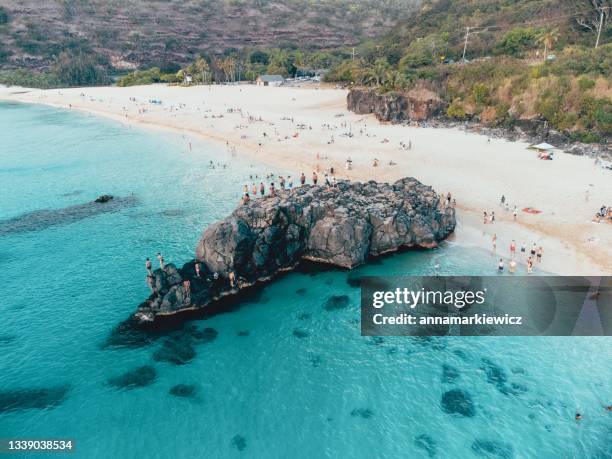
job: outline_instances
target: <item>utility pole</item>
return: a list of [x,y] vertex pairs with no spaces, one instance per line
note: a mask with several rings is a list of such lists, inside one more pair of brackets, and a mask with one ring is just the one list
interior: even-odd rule
[[462,59],[464,63],[466,59],[466,54],[468,42],[468,39],[470,31],[470,27],[466,27],[465,41],[464,44],[463,55]]

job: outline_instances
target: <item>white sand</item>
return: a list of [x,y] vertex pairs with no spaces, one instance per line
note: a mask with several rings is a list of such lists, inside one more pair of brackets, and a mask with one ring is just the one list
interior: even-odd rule
[[[612,224],[594,224],[591,219],[602,204],[612,205],[612,172],[596,167],[592,158],[574,156],[560,152],[553,161],[541,161],[524,143],[493,139],[455,129],[416,128],[379,123],[374,117],[351,114],[346,108],[346,91],[331,89],[241,86],[201,86],[188,88],[153,85],[125,88],[112,87],[63,89],[42,91],[0,87],[0,98],[81,110],[157,129],[171,129],[236,148],[239,155],[247,155],[259,162],[294,172],[294,182],[303,171],[309,180],[313,170],[334,167],[337,176],[358,180],[392,181],[405,176],[413,176],[444,194],[450,191],[457,200],[459,224],[454,239],[459,242],[478,245],[491,251],[491,235],[497,233],[497,253],[508,261],[510,240],[515,239],[518,247],[523,242],[530,248],[533,241],[544,248],[543,262],[535,268],[565,275],[591,275],[612,274]],[[519,211],[518,222],[498,205],[503,193],[512,207],[532,207],[544,211],[537,216]],[[497,224],[482,225],[482,210],[495,211]],[[349,156],[353,161],[353,170],[346,171],[343,164]],[[400,141],[413,143],[410,151],[400,149]],[[339,126],[347,122],[353,137],[342,136],[350,130]],[[149,99],[162,100],[162,105],[149,104]],[[372,167],[373,158],[380,159],[380,167]],[[242,113],[227,113],[229,108],[242,109]],[[337,127],[332,130],[322,129],[323,123]],[[308,127],[304,130],[296,128],[302,123]],[[252,116],[260,121],[249,121],[248,115]],[[333,134],[335,143],[328,144]]]

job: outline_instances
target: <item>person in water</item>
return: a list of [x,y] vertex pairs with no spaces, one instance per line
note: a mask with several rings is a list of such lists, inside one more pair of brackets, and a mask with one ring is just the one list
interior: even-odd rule
[[516,244],[514,240],[513,239],[510,245],[510,252],[512,257],[514,258],[516,251]]
[[263,183],[264,182],[260,182],[260,193],[262,197],[265,195],[265,187]]
[[502,258],[500,258],[498,266],[498,271],[499,273],[503,273],[504,269],[504,262]]
[[145,266],[149,276],[152,277],[153,277],[152,266],[152,264],[149,258],[146,258],[146,261]]

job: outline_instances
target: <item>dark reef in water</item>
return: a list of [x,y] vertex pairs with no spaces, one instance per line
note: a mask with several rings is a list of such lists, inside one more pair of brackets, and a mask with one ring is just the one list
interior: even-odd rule
[[33,409],[44,409],[56,407],[64,401],[70,389],[69,385],[63,385],[44,388],[36,388],[20,389],[4,391],[0,391],[0,413]]
[[301,329],[294,329],[292,334],[293,334],[294,337],[301,338],[305,338],[309,336],[309,334],[308,332]]
[[522,384],[508,381],[508,377],[506,372],[503,368],[486,358],[482,358],[482,365],[481,369],[485,371],[487,382],[495,386],[499,391],[505,395],[520,395],[528,391],[527,387]]
[[364,419],[369,419],[373,417],[374,413],[371,409],[367,408],[357,408],[352,410],[350,414],[351,414],[352,417],[360,417]]
[[246,449],[247,444],[246,440],[243,436],[239,435],[235,435],[232,439],[231,444],[240,451],[242,451]]
[[479,456],[491,459],[495,458],[504,459],[511,459],[515,457],[513,448],[511,444],[503,442],[481,439],[477,439],[472,443],[471,448],[473,452]]
[[43,230],[52,226],[69,224],[104,213],[115,212],[127,207],[136,205],[139,201],[135,196],[121,197],[113,197],[109,195],[102,195],[94,201],[82,204],[74,205],[61,209],[44,209],[31,212],[5,220],[0,220],[0,236],[18,233],[37,231]]
[[415,446],[425,451],[430,458],[435,457],[437,452],[437,444],[435,440],[430,436],[426,434],[422,434],[415,437],[414,442]]
[[476,413],[476,409],[471,396],[468,392],[460,389],[454,389],[443,393],[441,400],[441,407],[444,412],[450,414],[455,414],[467,417],[474,417]]
[[[364,263],[371,258],[410,247],[433,248],[453,231],[456,225],[454,208],[442,206],[436,191],[412,178],[406,178],[391,184],[371,182],[363,183],[340,181],[336,188],[306,186],[277,192],[276,196],[250,200],[248,204],[239,206],[229,217],[210,226],[205,230],[196,249],[196,258],[178,269],[171,263],[146,278],[153,293],[138,309],[134,316],[135,322],[150,323],[160,318],[186,311],[209,308],[222,297],[233,296],[258,283],[267,281],[280,274],[300,266],[307,270],[306,261],[349,269]],[[343,298],[332,302],[329,309],[338,309],[349,304]],[[322,266],[317,266],[315,272],[320,272]]]
[[196,356],[196,352],[188,336],[179,335],[175,335],[164,339],[160,348],[153,353],[153,360],[158,361],[162,361],[178,365],[183,365],[188,363]]
[[197,394],[197,386],[189,384],[178,384],[169,389],[169,394],[177,397],[186,398],[194,398]]
[[108,378],[108,385],[121,389],[130,389],[147,386],[156,381],[157,373],[154,367],[146,365],[132,369],[116,377]]
[[332,311],[336,310],[343,309],[349,306],[350,300],[347,295],[333,295],[327,299],[324,305],[324,309],[328,311]]
[[460,374],[459,370],[452,366],[447,364],[443,364],[442,369],[442,382],[445,383],[452,383],[456,382],[456,380],[460,378]]

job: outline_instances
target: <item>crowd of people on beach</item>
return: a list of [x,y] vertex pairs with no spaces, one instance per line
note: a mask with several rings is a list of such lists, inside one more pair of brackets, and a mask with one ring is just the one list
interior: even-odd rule
[[[520,254],[517,258],[517,244],[513,238],[509,246],[510,259],[508,263],[508,272],[512,274],[516,273],[517,269],[517,260],[518,258],[525,263],[527,274],[533,274],[535,263],[541,263],[543,255],[543,246],[533,242],[528,253],[526,243],[522,242],[520,246]],[[483,224],[488,225],[494,225],[496,221],[495,218],[495,211],[485,211],[483,213]],[[499,204],[505,212],[510,212],[510,206],[506,196],[502,193]],[[497,271],[501,274],[505,272],[506,264],[505,258],[500,258],[497,267]],[[491,238],[492,252],[497,253],[497,233],[494,233]],[[512,211],[513,220],[516,221],[518,216],[517,206],[515,204]]]

